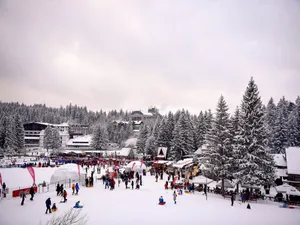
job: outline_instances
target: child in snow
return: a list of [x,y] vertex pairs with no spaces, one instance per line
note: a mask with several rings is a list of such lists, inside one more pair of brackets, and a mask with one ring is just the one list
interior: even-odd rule
[[158,175],[157,173],[155,177],[156,181],[157,183],[158,181]]
[[120,185],[121,181],[122,180],[118,179],[118,188]]
[[134,188],[134,181],[133,180],[131,181],[132,191]]
[[74,195],[78,195],[78,192],[80,188],[79,189],[79,184],[77,182],[75,186],[76,192],[77,193]]
[[174,204],[178,203],[176,202],[177,196],[177,195],[175,190],[174,189],[173,196]]
[[63,192],[64,204],[67,200],[67,193],[65,189]]
[[159,199],[159,205],[164,205],[166,203],[163,198],[162,195]]
[[24,205],[24,203],[26,196],[26,194],[23,190],[20,194],[21,199],[22,197],[21,205]]
[[77,201],[75,204],[74,208],[84,208],[82,207],[84,206],[80,205],[80,201]]
[[51,210],[53,212],[57,211],[56,203],[53,203]]
[[72,183],[72,195],[76,194],[75,193],[75,185],[76,184]]

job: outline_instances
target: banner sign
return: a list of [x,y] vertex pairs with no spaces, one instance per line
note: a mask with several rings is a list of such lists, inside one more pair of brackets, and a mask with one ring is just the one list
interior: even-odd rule
[[35,173],[33,167],[27,167],[27,169],[31,176],[33,180],[33,184],[35,184]]

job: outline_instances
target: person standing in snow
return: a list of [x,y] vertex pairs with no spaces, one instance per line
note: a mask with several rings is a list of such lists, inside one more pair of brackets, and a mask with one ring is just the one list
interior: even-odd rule
[[31,196],[30,200],[33,201],[34,195],[35,193],[33,185],[32,187],[31,187],[29,192]]
[[72,183],[72,195],[76,194],[75,193],[75,185],[76,184]]
[[231,198],[231,206],[235,205],[234,204],[234,202],[235,196],[234,198],[234,193],[232,193]]
[[67,202],[67,191],[65,189],[63,192],[64,203]]
[[50,214],[51,212],[51,207],[50,209],[51,205],[51,200],[49,197],[45,202],[46,206],[46,210],[45,214],[49,213],[48,212],[48,210]]
[[174,204],[178,203],[176,202],[177,196],[177,194],[175,190],[174,189],[173,196]]
[[142,186],[142,175],[140,175],[140,180],[139,178],[140,182],[140,186]]
[[131,181],[132,191],[134,188],[134,181],[133,180]]
[[20,196],[22,198],[21,205],[24,205],[24,200],[25,202],[26,195],[25,191],[21,191]]
[[79,184],[77,182],[75,186],[76,192],[77,193],[74,195],[78,195],[78,192],[80,188],[79,189]]
[[58,183],[56,188],[57,196],[59,196],[60,192],[60,184]]

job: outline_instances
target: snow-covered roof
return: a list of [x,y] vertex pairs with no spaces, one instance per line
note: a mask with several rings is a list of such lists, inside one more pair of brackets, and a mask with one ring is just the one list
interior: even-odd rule
[[212,182],[213,182],[213,180],[201,175],[195,177],[191,180],[190,181],[191,183],[200,184],[208,184]]
[[273,154],[274,161],[276,166],[285,167],[287,166],[287,163],[285,159],[285,155],[283,154]]
[[283,177],[287,177],[287,169],[276,169],[275,172],[275,176],[278,178]]
[[172,162],[164,160],[159,160],[155,161],[155,164],[164,164],[168,165],[169,163],[169,165],[173,163]]
[[83,136],[79,136],[73,139],[68,140],[67,144],[65,145],[70,146],[90,146],[92,138],[91,135],[87,135]]
[[[224,181],[224,187],[227,188],[234,188],[234,186],[235,186],[233,182],[229,181],[230,180],[226,179]],[[222,187],[222,180],[221,180],[215,185],[218,187]]]
[[60,124],[52,124],[53,126],[60,127],[67,127],[70,125],[67,123],[62,123]]
[[125,157],[129,156],[131,149],[132,148],[122,148],[119,153],[120,156],[124,156]]
[[149,116],[149,117],[153,116],[153,114],[148,112],[142,112],[144,116]]
[[286,149],[286,153],[287,167],[287,173],[290,174],[300,175],[300,147],[290,147]]
[[287,193],[287,192],[291,193],[295,192],[293,193],[297,193],[297,191],[299,192],[296,188],[286,183],[283,184],[279,186],[276,186],[275,188],[278,193]]
[[173,164],[173,167],[178,168],[183,168],[185,166],[192,165],[193,163],[193,158],[186,158],[188,159],[184,159],[177,162]]

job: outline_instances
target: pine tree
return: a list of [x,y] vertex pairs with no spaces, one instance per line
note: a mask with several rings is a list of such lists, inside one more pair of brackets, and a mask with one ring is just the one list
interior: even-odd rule
[[228,111],[228,107],[223,96],[221,96],[217,106],[215,119],[212,122],[212,129],[208,132],[207,139],[209,152],[203,154],[204,163],[209,173],[213,178],[217,180],[222,179],[222,191],[223,195],[225,194],[224,183],[224,179],[231,179],[233,176],[233,169],[232,165],[233,159],[233,149],[232,142],[231,125]]
[[96,150],[103,150],[107,148],[108,141],[108,137],[107,130],[99,124],[95,126],[93,133],[92,141],[91,146]]
[[147,139],[149,134],[148,127],[144,125],[143,127],[142,125],[137,141],[137,152],[141,154],[146,154],[146,149],[145,151],[146,143]]
[[275,131],[276,112],[276,106],[274,103],[274,102],[273,98],[271,98],[268,103],[266,109],[264,120],[267,136],[268,144],[268,148],[272,151],[274,151],[275,147],[274,148],[275,139],[274,141]]
[[62,142],[61,144],[61,138],[59,132],[60,131],[56,128],[53,128],[51,129],[52,135],[51,149],[56,150],[58,150],[61,146]]
[[44,130],[44,138],[43,143],[44,147],[47,151],[47,153],[49,149],[52,149],[52,142],[53,138],[52,133],[53,135],[52,130],[52,128],[50,126],[46,126],[48,127]]
[[24,128],[20,118],[18,114],[15,117],[15,123],[16,139],[16,148],[19,152],[20,151],[23,149],[24,149],[25,144],[24,135]]
[[300,97],[298,96],[296,100],[296,103],[294,108],[292,112],[290,113],[288,121],[288,127],[289,133],[288,142],[289,146],[295,146],[300,147]]
[[196,124],[196,129],[197,147],[200,148],[204,145],[206,130],[204,118],[203,112],[201,111],[197,119]]
[[184,110],[182,110],[178,121],[176,125],[174,130],[173,137],[174,137],[172,142],[171,155],[172,158],[177,160],[181,159],[184,155],[188,155],[192,153],[193,152],[195,147],[194,145],[194,141],[193,134],[191,130],[190,122],[188,116]]
[[157,140],[157,146],[160,147],[167,147],[169,142],[168,133],[168,127],[166,125],[166,119],[164,118],[161,122],[161,124]]
[[157,148],[155,139],[156,138],[152,135],[148,137],[145,145],[145,150],[147,155],[150,155],[153,159],[157,154]]
[[285,153],[285,150],[288,146],[288,103],[285,99],[284,96],[279,102],[277,108],[274,133],[274,152],[277,153]]
[[240,112],[240,119],[239,134],[237,137],[238,144],[236,149],[240,158],[237,161],[239,168],[236,174],[237,177],[241,183],[253,185],[268,184],[273,181],[274,175],[274,163],[273,158],[267,150],[266,145],[267,147],[266,133],[263,125],[264,121],[262,104],[257,86],[252,77],[244,94]]
[[4,142],[3,147],[6,151],[10,152],[16,150],[16,137],[14,121],[12,117],[5,117],[4,120],[4,128],[3,126],[4,132]]

